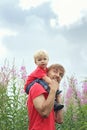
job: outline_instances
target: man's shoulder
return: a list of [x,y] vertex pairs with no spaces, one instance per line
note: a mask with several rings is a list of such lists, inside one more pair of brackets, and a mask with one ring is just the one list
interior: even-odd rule
[[32,86],[31,91],[37,92],[40,91],[43,93],[44,92],[48,93],[42,85],[43,84],[41,84],[37,82],[35,82]]
[[33,96],[34,95],[38,96],[42,94],[47,94],[47,91],[43,88],[41,84],[37,83],[34,83],[34,84],[30,90],[30,92]]

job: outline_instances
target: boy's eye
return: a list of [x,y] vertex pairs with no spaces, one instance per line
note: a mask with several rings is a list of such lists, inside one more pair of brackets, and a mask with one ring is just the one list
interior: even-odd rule
[[38,59],[38,61],[41,61],[41,59]]
[[44,59],[38,59],[38,61],[44,60],[44,61],[48,59],[46,58],[42,58]]
[[47,58],[44,58],[44,60],[47,60]]

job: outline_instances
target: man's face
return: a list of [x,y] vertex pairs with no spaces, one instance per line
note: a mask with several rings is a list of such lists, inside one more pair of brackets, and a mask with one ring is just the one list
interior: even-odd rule
[[56,80],[59,84],[63,76],[63,72],[61,70],[51,69],[47,72],[49,73],[47,74],[50,78]]

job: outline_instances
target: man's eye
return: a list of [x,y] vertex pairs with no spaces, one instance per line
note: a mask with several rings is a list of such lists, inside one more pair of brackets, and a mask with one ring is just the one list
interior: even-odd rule
[[63,77],[63,74],[61,72],[60,76]]
[[56,69],[55,71],[54,69],[54,73],[57,73]]

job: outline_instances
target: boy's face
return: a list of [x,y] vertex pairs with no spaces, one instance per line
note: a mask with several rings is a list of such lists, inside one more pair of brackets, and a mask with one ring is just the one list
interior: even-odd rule
[[48,57],[46,56],[41,56],[35,59],[37,60],[35,62],[37,66],[44,68],[46,68],[48,63]]

